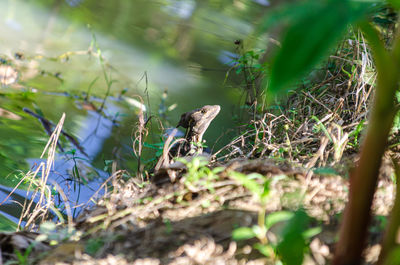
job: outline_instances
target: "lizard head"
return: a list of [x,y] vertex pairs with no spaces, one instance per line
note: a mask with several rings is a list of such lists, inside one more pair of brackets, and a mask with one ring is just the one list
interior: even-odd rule
[[211,122],[218,114],[220,110],[220,105],[206,105],[201,108],[182,114],[179,122],[177,127],[181,126],[184,128],[188,128],[197,134],[203,135],[206,130]]

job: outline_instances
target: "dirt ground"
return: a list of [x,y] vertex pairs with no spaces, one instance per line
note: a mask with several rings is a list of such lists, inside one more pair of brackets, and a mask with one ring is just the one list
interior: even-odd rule
[[[267,214],[282,210],[295,210],[301,207],[313,218],[312,226],[322,228],[321,232],[310,239],[309,246],[303,264],[328,264],[332,257],[341,213],[345,206],[349,187],[346,178],[336,175],[319,175],[298,167],[269,159],[241,160],[227,164],[212,185],[212,190],[200,184],[189,189],[184,183],[186,177],[184,173],[174,184],[167,181],[158,181],[159,184],[149,183],[142,185],[132,180],[123,181],[120,174],[114,174],[113,189],[94,206],[87,209],[76,221],[76,232],[73,240],[50,247],[46,243],[44,247],[52,250],[38,256],[34,263],[43,264],[161,264],[276,264],[273,259],[265,257],[251,246],[258,241],[254,239],[236,242],[232,238],[232,231],[239,227],[251,227],[257,223],[257,214],[260,210],[260,205],[255,196],[229,175],[232,170],[245,173],[257,172],[270,179],[270,191],[266,208]],[[388,216],[394,197],[394,184],[387,176],[390,167],[383,170],[375,196],[373,210],[374,216],[371,227],[367,250],[365,256],[366,264],[374,264],[378,257],[380,248],[379,244],[382,234],[382,216]],[[279,224],[269,230],[267,236],[271,243],[277,240],[281,228]],[[43,252],[43,248],[34,248],[33,253]],[[7,241],[0,242],[3,246],[7,243],[12,244],[12,237]]]

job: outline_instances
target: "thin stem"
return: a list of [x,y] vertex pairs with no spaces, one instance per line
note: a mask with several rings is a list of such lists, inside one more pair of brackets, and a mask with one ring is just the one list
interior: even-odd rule
[[[395,107],[394,100],[395,92],[398,86],[399,76],[395,61],[398,59],[392,56],[384,47],[377,32],[372,26],[365,22],[360,25],[363,31],[373,53],[377,71],[377,86],[366,136],[361,150],[359,163],[351,174],[349,200],[343,219],[333,264],[337,265],[360,264],[361,260],[361,255],[365,242],[369,223],[371,215],[371,209],[372,201],[376,186],[382,157],[385,151],[389,134],[395,115]],[[396,42],[397,47],[400,42]],[[398,50],[396,46],[394,50]]]

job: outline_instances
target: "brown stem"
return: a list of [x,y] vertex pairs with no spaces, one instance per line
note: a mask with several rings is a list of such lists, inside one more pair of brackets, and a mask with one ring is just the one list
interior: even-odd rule
[[335,256],[333,265],[351,265],[360,264],[361,255],[364,245],[370,218],[370,210],[381,163],[381,159],[386,147],[387,139],[394,116],[394,114],[389,112],[385,116],[377,114],[377,110],[370,120],[370,124],[364,144],[359,163],[351,175],[349,201],[346,208],[340,232],[339,242],[337,243]]
[[400,224],[400,167],[397,161],[392,158],[395,170],[396,182],[396,196],[394,204],[392,209],[391,214],[385,235],[382,242],[382,249],[379,257],[378,264],[381,265],[388,264],[391,262],[387,260],[389,254],[393,249],[396,245],[396,238],[398,235],[398,231]]
[[336,246],[336,250],[333,265],[356,265],[361,263],[361,254],[366,240],[367,230],[371,215],[371,205],[377,182],[381,160],[385,150],[389,133],[394,119],[395,113],[394,97],[399,78],[397,67],[396,58],[393,54],[397,49],[398,43],[395,43],[392,55],[386,51],[375,30],[368,24],[363,24],[361,27],[370,45],[373,52],[378,74],[378,79],[375,98],[372,107],[372,112],[369,120],[369,124],[361,152],[359,162],[352,174],[350,180],[350,186],[349,201],[345,211],[340,232],[339,240]]

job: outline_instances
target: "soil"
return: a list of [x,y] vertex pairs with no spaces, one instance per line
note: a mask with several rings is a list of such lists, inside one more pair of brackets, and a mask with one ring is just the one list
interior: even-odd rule
[[[77,233],[67,242],[59,244],[36,261],[39,264],[209,264],[276,264],[273,259],[265,257],[252,247],[258,241],[254,239],[236,242],[232,238],[232,231],[239,227],[250,227],[257,224],[257,213],[262,209],[256,197],[229,174],[233,170],[247,174],[257,172],[267,177],[270,181],[270,192],[265,210],[267,214],[283,210],[295,211],[301,207],[312,217],[311,227],[322,227],[321,232],[310,239],[303,264],[328,264],[332,257],[341,214],[346,204],[349,185],[347,179],[337,175],[319,175],[303,168],[269,159],[258,159],[252,160],[238,159],[223,166],[224,170],[218,174],[218,179],[213,181],[212,188],[197,183],[189,189],[185,182],[186,176],[183,172],[174,184],[166,180],[161,184],[135,182],[131,179],[127,181],[122,180],[123,171],[116,172],[112,181],[113,189],[94,206],[87,209],[76,221]],[[388,216],[394,197],[394,184],[384,173],[391,170],[389,165],[384,163],[382,173],[374,201],[371,231],[365,258],[366,264],[373,264],[377,259],[380,248],[379,243],[382,233],[382,216]],[[278,224],[271,229],[267,235],[271,243],[277,240],[283,226]]]

